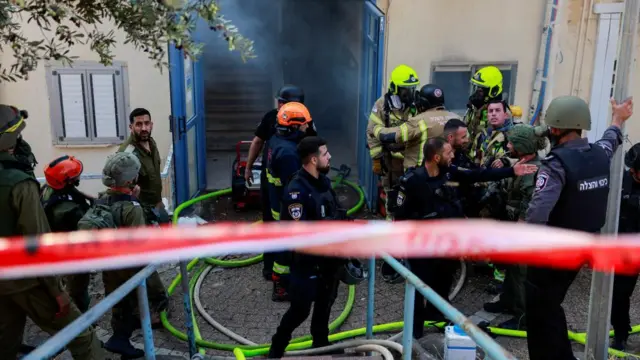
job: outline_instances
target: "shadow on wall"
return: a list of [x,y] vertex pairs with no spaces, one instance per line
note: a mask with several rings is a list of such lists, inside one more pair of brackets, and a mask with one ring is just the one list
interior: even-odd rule
[[[257,58],[243,64],[237,53],[227,51],[225,40],[221,38],[219,33],[208,30],[198,32],[199,41],[206,43],[202,59],[205,82],[206,103],[213,103],[230,94],[235,94],[231,101],[242,105],[246,115],[233,121],[237,131],[252,131],[263,113],[273,106],[273,96],[276,90],[285,83],[292,83],[302,87],[306,94],[306,101],[320,133],[326,133],[332,143],[341,142],[355,144],[357,133],[360,69],[362,42],[362,20],[363,0],[220,0],[221,12],[247,37],[254,40]],[[230,115],[220,115],[219,110],[208,110],[207,122],[219,122]],[[208,126],[211,131],[219,131],[220,127]],[[350,148],[353,155],[355,163],[355,148]],[[342,137],[334,139],[338,134]]]

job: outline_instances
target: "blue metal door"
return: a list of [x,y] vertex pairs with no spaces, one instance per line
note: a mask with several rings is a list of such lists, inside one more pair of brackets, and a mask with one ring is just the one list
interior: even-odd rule
[[192,61],[189,57],[185,57],[183,51],[178,49],[171,45],[169,52],[169,60],[172,115],[171,116],[171,130],[174,147],[175,189],[177,205],[184,202],[198,194],[206,185],[206,153],[204,127],[204,99],[202,70],[199,62]]
[[371,160],[367,146],[366,131],[369,115],[376,100],[380,97],[383,84],[384,21],[384,15],[371,1],[367,0],[364,2],[363,23],[363,54],[361,70],[361,92],[358,127],[358,150],[357,155],[359,180],[364,190],[369,209],[375,209],[378,197],[377,189],[378,177],[373,174]]

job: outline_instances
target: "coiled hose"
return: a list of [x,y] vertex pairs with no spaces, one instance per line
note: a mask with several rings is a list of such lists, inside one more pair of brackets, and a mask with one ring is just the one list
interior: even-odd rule
[[[253,357],[268,354],[270,344],[256,344],[229,330],[214,320],[204,309],[199,298],[200,287],[204,279],[215,266],[230,268],[249,266],[261,262],[263,255],[239,260],[225,260],[216,258],[194,259],[187,266],[188,272],[198,266],[189,282],[190,296],[193,306],[194,298],[196,307],[206,321],[227,336],[238,342],[237,344],[217,343],[205,340],[201,336],[194,312],[192,318],[196,340],[200,354],[204,354],[204,348],[233,352],[237,360],[244,360],[248,357]],[[287,355],[303,355],[318,354],[337,349],[355,347],[356,351],[377,351],[386,359],[391,355],[385,346],[402,353],[402,349],[400,345],[392,341],[376,340],[361,340],[357,342],[346,342],[322,348],[311,349],[303,353],[298,352],[310,348],[312,344],[310,334],[292,340],[287,348]],[[176,224],[181,211],[190,206],[202,201],[230,194],[232,188],[228,188],[197,197],[179,205],[174,212],[172,221]],[[349,286],[347,302],[343,311],[329,326],[330,333],[336,330],[345,322],[353,307],[355,299],[355,286]],[[333,182],[334,186],[343,183],[359,193],[359,202],[346,213],[351,215],[359,211],[364,205],[364,193],[358,185],[346,180],[341,175]],[[329,335],[329,341],[334,342],[366,335],[366,327]],[[373,333],[397,332],[403,330],[404,325],[402,321],[392,323],[373,325]],[[188,341],[187,335],[173,326],[168,320],[166,312],[161,312],[161,319],[163,326],[175,337],[183,341]],[[489,327],[488,331],[499,336],[526,338],[526,331],[512,330],[493,327]],[[450,296],[450,300],[454,298],[463,286],[466,276],[466,267],[464,267],[458,283]],[[582,344],[586,344],[586,333],[577,333],[569,331],[568,338]],[[177,275],[169,286],[168,291],[169,297],[174,293],[181,280],[181,275]],[[638,356],[609,348],[609,354],[618,357],[626,357],[630,356],[640,359]],[[432,321],[425,321],[425,327],[437,326],[442,327],[446,323],[436,323]],[[640,324],[632,327],[631,334],[640,333]],[[612,330],[609,336],[613,336]]]

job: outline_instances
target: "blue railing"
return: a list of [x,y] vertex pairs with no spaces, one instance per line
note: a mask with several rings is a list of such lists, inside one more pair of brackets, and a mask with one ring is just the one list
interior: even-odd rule
[[[61,351],[68,343],[94,323],[115,305],[136,288],[140,311],[140,315],[146,360],[155,360],[155,353],[146,286],[146,280],[156,269],[158,265],[149,265],[142,270],[65,328],[52,337],[23,359],[28,360],[38,360],[50,358]],[[512,360],[516,358],[504,349],[483,331],[429,287],[407,268],[389,255],[383,255],[383,259],[406,280],[404,306],[404,328],[402,341],[403,349],[403,359],[410,360],[412,355],[413,329],[413,314],[415,303],[415,290],[419,292],[451,321],[462,328],[493,360]],[[371,258],[369,262],[369,269],[366,338],[373,339],[375,278],[375,259]],[[202,359],[201,355],[197,351],[191,313],[191,306],[190,293],[187,287],[184,291],[184,303],[187,321],[189,352],[192,359]],[[182,265],[180,270],[182,277],[181,281],[184,288],[188,285],[188,276],[186,266]]]

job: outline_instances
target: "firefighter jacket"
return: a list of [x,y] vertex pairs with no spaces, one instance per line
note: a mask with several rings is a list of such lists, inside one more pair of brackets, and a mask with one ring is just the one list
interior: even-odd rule
[[269,185],[269,201],[272,215],[274,220],[280,220],[280,209],[284,193],[284,190],[293,176],[301,167],[301,162],[297,153],[297,145],[301,139],[306,135],[302,132],[297,131],[286,135],[277,133],[270,138],[267,159],[267,178]]
[[385,95],[376,101],[369,116],[367,128],[367,144],[369,149],[370,155],[372,159],[382,158],[384,149],[388,150],[394,158],[402,158],[404,149],[404,144],[393,144],[383,145],[379,139],[378,135],[384,128],[395,127],[399,126],[407,121],[411,114],[411,109],[402,109],[400,105],[396,106],[392,96]]
[[382,128],[378,133],[378,138],[383,145],[392,144],[399,144],[405,147],[403,154],[404,158],[403,163],[404,171],[412,167],[420,166],[423,162],[423,149],[427,139],[443,135],[444,126],[448,120],[460,117],[457,114],[447,111],[442,108],[429,110],[411,117],[405,122],[398,126]]

